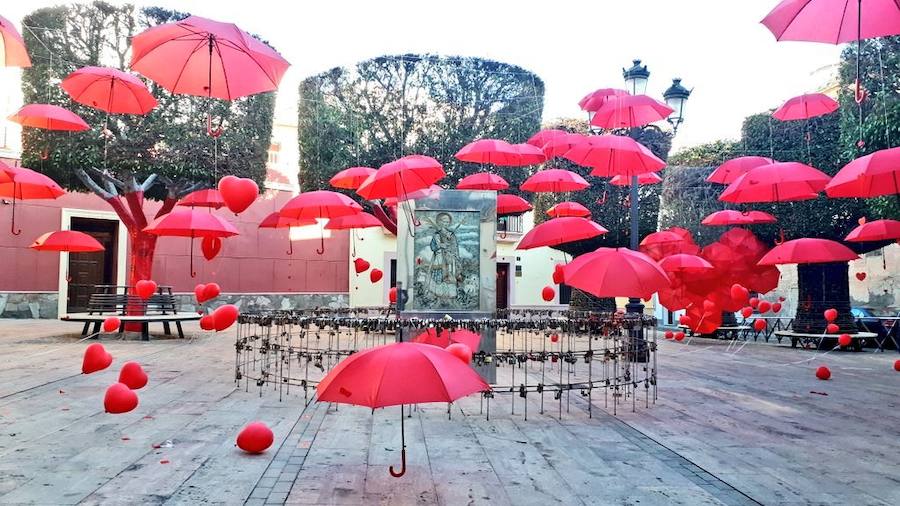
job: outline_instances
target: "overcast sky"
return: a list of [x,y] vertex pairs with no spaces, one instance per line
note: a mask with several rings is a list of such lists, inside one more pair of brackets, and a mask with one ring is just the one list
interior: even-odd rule
[[[600,87],[623,87],[621,68],[630,66],[632,58],[641,58],[651,71],[648,93],[659,98],[673,77],[682,77],[684,86],[695,89],[688,104],[686,123],[679,130],[675,148],[722,138],[737,138],[744,116],[778,106],[789,97],[816,90],[827,82],[838,59],[840,47],[822,44],[777,41],[759,22],[778,0],[639,0],[547,1],[459,0],[437,1],[415,0],[344,1],[204,0],[137,0],[138,5],[160,5],[219,20],[233,22],[245,30],[261,34],[293,64],[281,87],[280,107],[282,114],[291,114],[298,80],[325,69],[384,54],[431,52],[446,55],[480,56],[518,65],[539,74],[546,86],[544,118],[582,116],[576,102],[587,92]],[[34,8],[62,3],[57,1],[29,0],[22,2],[3,1],[0,14],[17,23]]]

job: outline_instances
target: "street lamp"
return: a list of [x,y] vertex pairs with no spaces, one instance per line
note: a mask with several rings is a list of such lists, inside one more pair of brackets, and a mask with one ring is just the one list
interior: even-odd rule
[[625,80],[626,90],[633,95],[645,95],[650,73],[645,65],[641,65],[641,59],[634,59],[632,68],[626,69],[623,68],[623,76]]
[[680,78],[674,78],[672,84],[668,89],[664,91],[663,96],[668,106],[675,111],[666,120],[672,125],[673,131],[673,135],[677,134],[677,129],[684,120],[684,108],[691,91],[682,86]]

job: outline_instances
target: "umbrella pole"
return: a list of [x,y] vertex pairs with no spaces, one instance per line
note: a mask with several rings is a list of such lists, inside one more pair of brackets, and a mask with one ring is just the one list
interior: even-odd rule
[[404,406],[401,404],[401,446],[402,444],[401,453],[401,467],[399,471],[394,471],[394,466],[390,466],[389,471],[390,475],[396,478],[398,478],[404,475],[406,471],[406,456],[405,435],[404,414],[403,410]]
[[293,253],[292,241],[290,237],[290,230],[289,232],[288,239],[289,244],[289,248],[287,252],[286,251],[287,255],[292,255]]
[[194,238],[192,234],[191,239],[189,256],[190,258],[190,262],[189,267],[191,279],[196,277],[196,272],[194,271],[193,262],[193,250]]
[[16,230],[15,217],[16,196],[15,191],[15,186],[14,184],[12,203],[11,226],[10,231],[12,235],[20,235],[23,231],[20,229]]

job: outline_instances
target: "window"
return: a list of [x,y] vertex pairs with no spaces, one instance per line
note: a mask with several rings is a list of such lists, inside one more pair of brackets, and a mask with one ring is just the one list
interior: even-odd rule
[[521,216],[504,216],[497,219],[497,232],[522,233],[523,231],[523,224]]

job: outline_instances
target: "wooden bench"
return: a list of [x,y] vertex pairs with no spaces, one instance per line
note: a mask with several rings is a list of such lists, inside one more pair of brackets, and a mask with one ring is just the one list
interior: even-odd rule
[[[809,345],[815,345],[816,349],[820,349],[823,342],[827,339],[837,340],[840,334],[821,334],[801,333],[783,330],[774,332],[780,338],[789,338],[791,341],[791,346],[795,348],[798,343],[805,347]],[[876,338],[876,333],[864,332],[859,332],[855,334],[849,334],[852,340],[851,348],[855,351],[862,351],[862,340]]]

